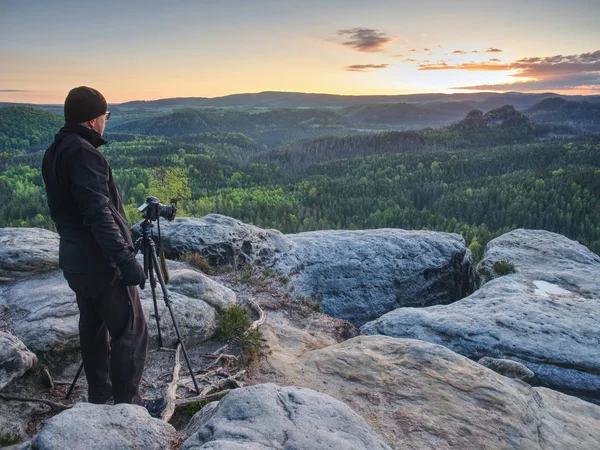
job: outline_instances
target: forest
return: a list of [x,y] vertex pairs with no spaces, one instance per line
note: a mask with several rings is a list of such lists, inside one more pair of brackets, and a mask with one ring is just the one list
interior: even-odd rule
[[[386,131],[347,134],[347,125],[359,114],[372,119],[375,110],[397,113],[408,109],[389,105],[349,106],[342,110],[304,108],[264,111],[260,113],[188,107],[119,121],[105,133],[109,144],[100,149],[110,162],[131,225],[141,218],[136,208],[149,195],[157,196],[164,203],[177,198],[180,214],[199,217],[211,213],[225,214],[253,224],[292,233],[322,229],[361,229],[390,227],[408,229],[424,229],[461,233],[476,259],[481,257],[484,245],[498,235],[519,227],[550,230],[577,240],[600,254],[600,135],[592,131],[600,121],[596,103],[542,100],[538,105],[519,111],[509,105],[489,111],[464,112],[464,104],[459,106],[463,119],[443,127],[406,131],[401,122],[393,131],[387,123],[377,122]],[[9,106],[0,109],[0,227],[31,226],[54,229],[48,211],[40,168],[43,151],[63,123],[60,115],[33,107]],[[313,124],[328,125],[341,133],[317,134],[308,131]],[[437,111],[441,106],[426,106]]]

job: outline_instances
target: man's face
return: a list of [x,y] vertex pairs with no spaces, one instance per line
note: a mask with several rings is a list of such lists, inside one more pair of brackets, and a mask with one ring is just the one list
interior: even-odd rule
[[104,114],[95,119],[92,128],[96,131],[102,136],[105,128],[106,122],[106,115]]

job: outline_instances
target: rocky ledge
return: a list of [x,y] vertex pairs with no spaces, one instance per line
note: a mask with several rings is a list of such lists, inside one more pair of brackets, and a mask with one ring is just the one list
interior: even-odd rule
[[[394,337],[419,339],[443,345],[456,352],[476,360],[485,357],[508,359],[521,363],[536,374],[531,382],[600,402],[600,276],[600,258],[579,243],[548,231],[519,229],[504,235],[490,242],[478,269],[484,286],[468,297],[449,305],[420,308],[400,308],[364,325],[360,330],[365,334],[381,334]],[[494,269],[510,272],[500,277]]]
[[427,306],[450,303],[464,297],[470,288],[469,272],[472,260],[463,238],[457,234],[425,231],[408,231],[396,229],[386,229],[355,231],[331,230],[285,235],[275,230],[264,230],[224,216],[212,214],[201,218],[184,218],[162,225],[163,248],[170,258],[188,252],[197,253],[214,265],[245,263],[254,263],[274,269],[289,280],[289,287],[293,294],[320,304],[327,314],[361,325],[398,307],[411,306]]

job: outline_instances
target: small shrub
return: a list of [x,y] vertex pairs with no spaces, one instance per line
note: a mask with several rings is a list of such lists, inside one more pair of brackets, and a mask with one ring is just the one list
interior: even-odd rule
[[205,273],[209,274],[213,272],[212,269],[207,260],[197,253],[193,253],[190,262],[191,265]]
[[12,445],[17,444],[21,442],[21,439],[17,436],[9,432],[8,433],[4,433],[0,434],[0,447],[3,447]]
[[494,263],[492,269],[499,275],[506,275],[511,273],[515,273],[514,265],[509,262],[505,260],[499,260]]
[[249,328],[252,322],[247,310],[237,305],[234,305],[219,312],[217,316],[217,324],[216,337],[221,340],[228,342],[241,335]]
[[285,276],[280,276],[277,280],[285,286],[288,284],[289,280],[289,278]]
[[207,274],[212,273],[212,269],[207,260],[200,255],[196,252],[192,253],[193,252],[187,252],[180,256],[179,261],[187,262],[191,265],[196,268]]
[[234,305],[224,310],[219,312],[217,316],[217,324],[216,337],[230,345],[235,350],[239,351],[242,357],[241,363],[247,366],[259,355],[262,347],[262,333],[256,329],[250,329],[252,321],[247,310],[238,306]]

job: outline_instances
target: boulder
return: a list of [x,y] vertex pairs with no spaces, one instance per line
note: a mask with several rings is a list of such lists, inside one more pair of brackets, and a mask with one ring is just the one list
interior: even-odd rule
[[360,231],[332,230],[309,232],[286,236],[294,245],[290,251],[276,254],[272,267],[288,276],[295,293],[320,301],[324,312],[335,317],[347,320],[357,326],[361,325],[399,307],[414,306],[426,306],[451,303],[463,297],[469,289],[469,271],[471,264],[471,256],[461,235],[456,234],[426,231],[408,231],[397,229],[377,229]]
[[459,449],[466,450],[527,448],[585,450],[600,447],[600,406],[544,388],[536,387],[500,375],[442,346],[410,339],[399,339],[382,336],[359,336],[344,342],[307,353],[299,359],[286,365],[280,375],[287,383],[307,387],[332,396],[345,403],[362,416],[378,435],[395,449]]
[[14,380],[19,378],[37,362],[36,355],[29,351],[25,345],[16,337],[8,333],[0,331],[0,390]]
[[[212,266],[235,265],[246,263],[263,263],[276,253],[289,250],[292,246],[285,236],[276,230],[265,230],[229,217],[216,214],[211,214],[201,218],[186,217],[176,218],[173,222],[161,221],[161,249],[168,258],[176,258],[188,253],[197,253],[208,261]],[[140,223],[131,228],[135,237],[139,237],[141,232]]]
[[44,272],[58,268],[59,234],[40,228],[0,228],[0,281],[6,282],[32,276],[38,273]]
[[515,230],[490,242],[478,270],[489,275],[496,261],[506,261],[514,266],[514,273],[492,279],[471,295],[453,304],[426,308],[405,308],[397,309],[363,326],[360,330],[365,334],[381,334],[390,336],[419,339],[443,345],[460,354],[476,360],[485,357],[508,359],[522,363],[537,376],[530,382],[595,401],[600,401],[600,279],[600,258],[585,247],[560,235],[540,230]]
[[329,396],[309,389],[296,387],[280,387],[274,384],[265,384],[240,389],[232,391],[207,413],[202,414],[202,420],[194,426],[200,428],[186,440],[180,450],[219,449],[290,449],[307,450],[330,449],[366,450],[389,449],[390,447],[380,440],[362,418],[343,403]]
[[75,299],[75,294],[70,289],[63,275],[61,270],[54,270],[26,280],[21,281],[5,287],[0,298],[0,302],[8,308],[10,320],[16,334],[28,348],[40,356],[44,353],[52,352],[59,356],[79,348],[78,325],[78,309]]
[[157,419],[153,419],[143,407],[128,404],[108,405],[97,405],[85,403],[76,403],[73,408],[65,411],[49,419],[30,443],[19,448],[25,450],[96,450],[126,449],[131,450],[162,450],[170,448],[176,437],[176,431],[172,426]]
[[[535,285],[538,294],[544,297],[548,297],[553,289],[545,283],[563,287],[565,291],[576,293],[584,297],[600,298],[600,278],[597,273],[600,266],[600,257],[578,242],[548,231],[540,230],[516,229],[489,242],[486,246],[483,259],[477,266],[476,271],[484,284],[490,274],[494,277],[498,276],[493,269],[495,262],[506,261],[514,266],[514,271],[523,279]],[[551,292],[542,292],[545,285]],[[558,294],[565,293],[559,290]]]
[[[0,287],[0,303],[8,308],[10,321],[16,335],[33,351],[51,358],[56,356],[61,358],[79,349],[78,319],[79,313],[74,295],[59,269],[42,275],[6,286]],[[203,274],[190,268],[187,264],[168,261],[172,283],[167,286],[177,324],[186,345],[193,345],[212,337],[216,328],[216,316],[215,309],[221,309],[235,303],[235,294],[229,289],[211,280]],[[167,346],[176,339],[171,317],[165,304],[160,286],[157,285],[157,302],[164,342]],[[139,290],[148,325],[150,339],[157,339],[157,331],[153,302],[150,286]]]

